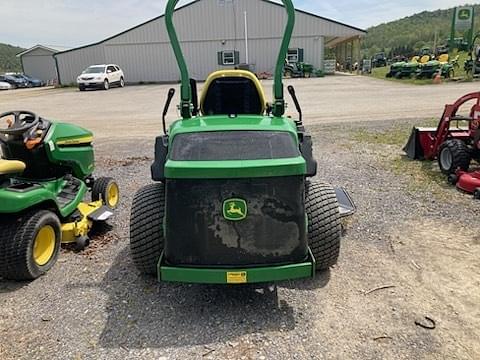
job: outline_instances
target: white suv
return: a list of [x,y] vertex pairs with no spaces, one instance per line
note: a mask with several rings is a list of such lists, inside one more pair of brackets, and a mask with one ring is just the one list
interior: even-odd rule
[[87,88],[99,88],[107,90],[113,85],[117,85],[121,87],[125,87],[124,75],[123,71],[119,67],[118,65],[110,64],[105,64],[101,65],[93,65],[84,70],[81,75],[77,79],[77,83],[80,91],[83,91]]

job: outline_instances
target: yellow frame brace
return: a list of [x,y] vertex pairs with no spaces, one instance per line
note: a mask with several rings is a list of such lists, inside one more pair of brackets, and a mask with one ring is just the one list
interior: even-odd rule
[[224,77],[236,77],[247,78],[251,80],[254,84],[259,94],[262,107],[262,114],[266,108],[266,99],[264,91],[262,86],[260,82],[256,76],[252,73],[248,71],[242,70],[220,70],[210,74],[207,79],[202,90],[200,105],[201,110],[202,114],[205,114],[204,109],[204,103],[206,95],[210,86],[214,80]]
[[62,243],[71,243],[75,242],[77,237],[83,236],[87,236],[93,225],[93,221],[87,218],[88,216],[103,206],[102,200],[89,203],[80,203],[77,208],[82,215],[82,219],[76,222],[66,223],[61,225],[62,237]]

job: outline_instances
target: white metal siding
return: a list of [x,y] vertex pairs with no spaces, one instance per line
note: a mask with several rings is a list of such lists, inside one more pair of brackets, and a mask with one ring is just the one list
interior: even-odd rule
[[[202,80],[211,72],[219,68],[217,61],[217,52],[224,50],[239,50],[241,58],[241,62],[245,62],[244,27],[244,12],[247,11],[249,40],[249,62],[255,65],[256,72],[273,72],[287,17],[284,8],[261,0],[237,0],[220,5],[218,0],[202,0],[176,11],[174,21],[192,77]],[[145,82],[176,81],[179,77],[178,69],[168,40],[164,16],[98,44],[57,55],[61,80],[63,84],[74,82],[79,73],[86,67],[95,63],[116,63],[125,71],[126,82]],[[362,36],[363,32],[346,26],[297,11],[295,31],[290,46],[304,48],[305,60],[318,68],[323,67],[324,36]]]
[[21,56],[21,59],[24,73],[31,76],[41,80],[46,81],[53,80],[57,78],[55,63],[53,56],[53,52],[41,48],[37,48]]

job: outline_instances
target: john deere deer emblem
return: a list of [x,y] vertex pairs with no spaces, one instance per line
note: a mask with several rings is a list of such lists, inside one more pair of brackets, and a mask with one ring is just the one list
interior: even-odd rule
[[469,9],[462,9],[459,11],[458,18],[461,20],[469,20],[471,16],[471,10]]
[[223,215],[225,219],[232,221],[239,221],[245,219],[247,215],[247,205],[245,200],[241,199],[229,199],[224,201],[223,208]]

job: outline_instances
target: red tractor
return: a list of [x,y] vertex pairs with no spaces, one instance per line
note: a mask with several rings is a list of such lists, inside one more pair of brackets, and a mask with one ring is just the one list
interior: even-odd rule
[[[448,176],[448,181],[464,191],[474,194],[475,198],[480,199],[480,170],[468,171],[473,160],[480,164],[480,91],[463,96],[454,103],[446,106],[437,128],[425,128],[415,127],[404,150],[409,158],[416,160],[437,160],[441,171]],[[462,116],[457,114],[462,106],[468,103],[472,103],[468,116]]]

